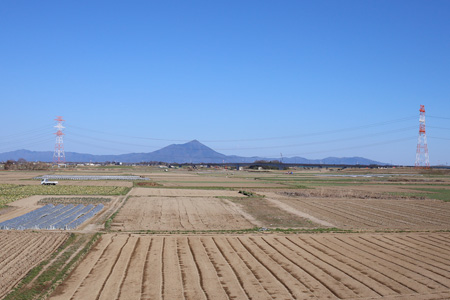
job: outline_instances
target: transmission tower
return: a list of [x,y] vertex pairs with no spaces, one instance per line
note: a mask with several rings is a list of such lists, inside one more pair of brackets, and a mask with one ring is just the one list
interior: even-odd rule
[[420,168],[420,167],[425,168],[429,168],[430,165],[429,160],[429,156],[428,151],[426,134],[425,125],[425,110],[424,105],[420,105],[419,128],[419,133],[417,146],[416,155],[415,167]]
[[56,134],[55,132],[56,137],[56,141],[55,146],[53,157],[53,163],[57,164],[61,164],[65,163],[65,154],[64,150],[63,137],[64,133],[61,131],[65,128],[62,124],[65,120],[60,116],[56,116],[58,117],[54,120],[58,122],[56,126],[54,126],[57,130]]

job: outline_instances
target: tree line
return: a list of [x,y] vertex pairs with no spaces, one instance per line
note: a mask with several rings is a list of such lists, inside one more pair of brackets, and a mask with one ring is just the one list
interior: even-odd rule
[[6,170],[46,170],[50,169],[51,164],[43,162],[27,162],[25,159],[21,158],[16,161],[14,160],[7,160],[3,165],[3,169]]

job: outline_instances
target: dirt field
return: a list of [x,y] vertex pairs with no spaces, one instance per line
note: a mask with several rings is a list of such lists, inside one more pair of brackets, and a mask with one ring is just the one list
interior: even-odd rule
[[286,235],[230,236],[157,236],[114,234],[104,235],[98,244],[74,272],[54,293],[51,299],[255,299],[448,299],[450,295],[450,233],[409,233],[405,234]]
[[368,199],[348,198],[290,197],[271,192],[266,193],[268,199],[285,204],[283,208],[287,210],[291,209],[296,211],[300,211],[332,224],[335,227],[346,229],[367,230],[391,229],[395,230],[399,229],[404,230],[446,230],[450,229],[450,202],[444,202],[439,200],[423,199]]
[[251,176],[245,176],[246,173],[235,171],[230,171],[226,172],[222,171],[197,172],[173,171],[169,172],[161,173],[155,173],[147,176],[149,177],[154,181],[167,187],[209,187],[232,188],[247,188],[251,187],[255,188],[262,187],[283,187],[283,184],[263,182],[256,180]]
[[284,187],[283,185],[277,184],[265,183],[258,181],[237,181],[233,182],[219,181],[203,181],[197,182],[182,181],[178,182],[161,182],[164,186],[169,187],[207,187],[211,188],[215,187],[224,188],[238,188],[236,189],[245,188],[258,188],[265,187],[263,188],[272,187],[270,188]]
[[215,197],[219,196],[238,197],[243,196],[236,191],[218,190],[207,190],[185,189],[175,189],[153,188],[141,188],[135,187],[137,188],[133,188],[130,194],[132,196],[162,196],[167,197],[169,196],[174,197],[178,197],[182,196],[187,197]]
[[32,268],[46,258],[62,244],[69,235],[62,233],[40,233],[9,231],[0,231],[0,298],[4,297],[9,290]]
[[156,197],[131,197],[120,211],[113,221],[111,228],[113,230],[129,231],[140,230],[212,230],[235,229],[247,229],[256,226],[249,221],[243,215],[225,200],[211,197]]

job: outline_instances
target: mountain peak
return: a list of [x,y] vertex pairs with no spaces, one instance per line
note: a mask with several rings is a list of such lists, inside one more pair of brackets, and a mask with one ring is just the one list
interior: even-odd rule
[[202,143],[195,139],[193,140],[192,140],[186,143],[187,144],[199,144],[204,145]]

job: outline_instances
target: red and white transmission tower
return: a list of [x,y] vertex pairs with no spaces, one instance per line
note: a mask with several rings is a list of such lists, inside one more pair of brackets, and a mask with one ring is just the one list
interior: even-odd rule
[[58,117],[54,120],[57,121],[57,125],[53,127],[57,128],[57,132],[53,134],[57,135],[56,136],[56,139],[55,148],[53,156],[53,162],[56,164],[61,164],[65,163],[65,154],[64,150],[63,137],[64,133],[61,131],[66,127],[63,127],[62,122],[64,122],[63,118],[60,116],[56,116]]
[[430,165],[429,160],[429,156],[428,151],[426,134],[425,125],[425,110],[424,105],[420,105],[419,129],[419,133],[417,146],[416,155],[415,167],[422,167],[429,168]]

